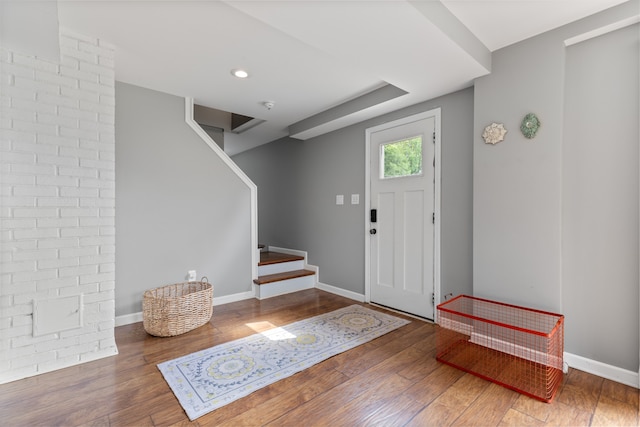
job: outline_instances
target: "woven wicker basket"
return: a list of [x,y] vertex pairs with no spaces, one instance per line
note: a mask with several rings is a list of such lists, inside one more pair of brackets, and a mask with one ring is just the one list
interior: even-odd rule
[[213,288],[205,277],[199,282],[187,282],[169,285],[145,291],[143,295],[143,327],[151,335],[162,337],[173,336],[185,333],[203,325],[210,320],[213,312]]

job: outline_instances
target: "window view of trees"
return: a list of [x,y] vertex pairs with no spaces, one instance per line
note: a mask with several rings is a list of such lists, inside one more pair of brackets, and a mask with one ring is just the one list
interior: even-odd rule
[[422,173],[422,137],[418,136],[412,138],[383,145],[383,157],[384,171],[383,178],[418,175]]

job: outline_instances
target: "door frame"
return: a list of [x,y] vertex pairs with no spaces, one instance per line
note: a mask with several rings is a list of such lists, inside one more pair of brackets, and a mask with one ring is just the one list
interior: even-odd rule
[[371,169],[370,163],[371,159],[370,145],[372,133],[432,117],[435,121],[435,141],[434,154],[435,158],[434,183],[434,211],[435,215],[434,228],[434,264],[433,268],[434,300],[434,322],[437,322],[437,312],[436,307],[440,300],[441,291],[440,274],[440,261],[441,201],[441,107],[432,109],[365,129],[365,198],[364,202],[365,230],[365,302],[370,303],[370,275],[371,255],[369,230],[372,226],[369,215],[371,199],[370,189]]

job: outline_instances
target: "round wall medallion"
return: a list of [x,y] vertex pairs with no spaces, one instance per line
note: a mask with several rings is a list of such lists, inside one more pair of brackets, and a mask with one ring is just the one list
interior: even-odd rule
[[528,113],[523,119],[520,128],[521,131],[526,138],[530,139],[534,138],[540,126],[540,122],[536,115],[532,113]]
[[503,124],[493,123],[486,127],[483,132],[482,136],[486,144],[495,144],[501,141],[503,141],[507,130],[505,129]]

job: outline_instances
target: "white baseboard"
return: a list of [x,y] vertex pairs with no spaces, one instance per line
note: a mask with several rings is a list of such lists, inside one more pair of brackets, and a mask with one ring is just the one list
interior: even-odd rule
[[496,336],[487,336],[486,333],[479,333],[474,331],[474,326],[475,325],[451,319],[445,316],[440,316],[439,321],[439,325],[443,328],[451,330],[464,335],[469,336],[469,342],[484,347],[499,351],[499,352],[512,355],[522,359],[530,361],[564,371],[563,360],[560,356],[553,355],[536,349],[525,347],[514,342],[506,341]]
[[[230,295],[218,297],[213,297],[213,306],[215,306],[243,300],[250,299],[256,297],[253,291],[244,292]],[[116,316],[115,323],[116,328],[117,327],[144,321],[143,320],[143,312],[139,312],[135,313],[125,315]]]
[[292,255],[300,256],[304,257],[306,262],[307,256],[307,252],[305,251],[296,250],[292,249],[273,246],[268,246],[267,250],[270,251],[282,253]]
[[135,323],[144,321],[143,320],[143,316],[142,312],[139,312],[135,313],[125,315],[117,316],[116,315],[115,322],[115,326],[117,327]]
[[[365,298],[364,295],[323,283],[317,282],[315,287],[324,291],[348,298],[360,302],[364,302]],[[214,306],[253,298],[257,298],[253,290],[246,292],[219,297],[214,297],[213,302]],[[142,312],[133,313],[125,315],[117,316],[115,320],[115,327],[122,326],[143,321],[143,316]],[[282,248],[270,248],[271,250],[276,249],[279,253]]]
[[119,354],[118,349],[115,347],[107,350],[109,351],[88,354],[83,356],[81,360],[72,361],[72,362],[61,363],[58,365],[50,367],[26,374],[19,372],[14,373],[10,371],[7,375],[0,376],[0,384],[3,384],[28,378],[43,374],[60,370],[66,368],[79,365],[90,362],[117,355]]
[[636,388],[640,388],[640,377],[638,373],[589,359],[570,353],[564,352],[562,361],[553,358],[539,352],[531,351],[518,346],[495,339],[489,339],[475,333],[471,325],[441,317],[439,321],[440,326],[452,330],[471,337],[471,342],[511,354],[543,364],[553,366],[567,372],[566,366]]
[[244,300],[248,299],[255,298],[255,295],[253,291],[248,291],[240,293],[225,296],[217,297],[213,297],[213,306],[221,305],[225,304]]
[[323,283],[318,282],[316,285],[316,288],[331,293],[351,299],[360,302],[365,302],[365,295],[360,294],[330,285]]
[[564,355],[564,360],[570,367],[620,383],[636,388],[640,388],[640,378],[638,372],[634,372],[593,360],[580,356],[565,352]]

